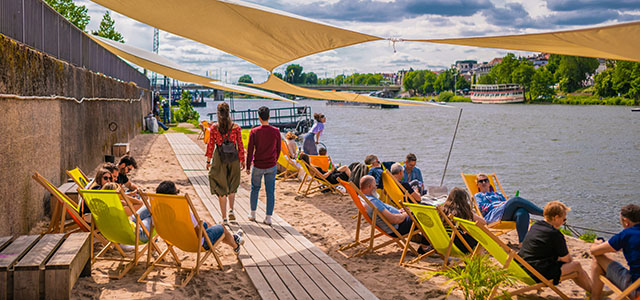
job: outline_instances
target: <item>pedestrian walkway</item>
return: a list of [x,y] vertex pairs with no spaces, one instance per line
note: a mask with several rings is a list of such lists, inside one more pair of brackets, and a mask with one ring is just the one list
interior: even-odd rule
[[[313,244],[275,213],[272,218],[272,226],[247,220],[250,209],[249,198],[249,191],[240,187],[236,196],[235,209],[237,224],[231,224],[232,229],[242,228],[245,233],[246,241],[239,256],[240,261],[263,300],[264,299],[378,299],[373,294],[339,264]],[[213,218],[218,221],[222,220],[217,197],[211,195],[208,180],[208,173],[205,167],[204,151],[184,134],[165,134],[176,155],[176,156],[198,195]],[[257,215],[259,221],[263,220],[265,215],[265,204],[259,200]]]

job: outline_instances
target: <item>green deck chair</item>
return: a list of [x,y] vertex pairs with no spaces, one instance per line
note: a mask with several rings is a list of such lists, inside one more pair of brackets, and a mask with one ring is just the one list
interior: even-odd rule
[[[91,244],[91,253],[93,261],[102,260],[118,261],[125,264],[120,266],[123,268],[115,274],[110,275],[111,278],[120,279],[134,266],[138,264],[138,261],[144,253],[148,251],[148,243],[140,241],[139,236],[139,231],[144,231],[146,235],[151,241],[151,236],[148,230],[142,225],[141,220],[126,197],[123,191],[105,190],[89,190],[79,189],[78,191],[82,196],[91,211],[93,221],[91,225],[93,233],[98,227],[102,235],[110,242],[93,258],[93,241]],[[126,255],[119,245],[121,244],[126,245],[134,245],[134,250],[133,257]],[[115,258],[105,257],[104,254],[112,247],[116,249],[123,258]],[[126,214],[122,204],[123,199],[126,204],[133,212],[136,222],[131,222],[129,218]],[[147,264],[149,264],[150,258],[150,253],[147,254]],[[138,251],[141,244],[145,244],[140,251]]]
[[[536,290],[546,286],[550,288],[563,299],[569,300],[568,296],[558,289],[551,281],[547,279],[537,271],[523,259],[512,249],[505,244],[486,227],[478,225],[474,222],[454,217],[454,221],[464,228],[479,244],[505,268],[510,270],[513,275],[523,283],[527,284],[527,287],[509,291],[509,295],[513,296],[527,292],[527,291]],[[568,275],[561,277],[560,281],[576,278],[578,273],[573,273]],[[542,282],[537,283],[525,270],[526,269]]]
[[[461,258],[466,255],[453,243],[456,235],[468,250],[470,254],[473,250],[453,224],[440,208],[427,205],[410,203],[403,204],[412,212],[420,227],[425,234],[431,245],[434,249],[403,265],[412,265],[425,257],[437,252],[443,259],[443,263],[442,268],[446,267],[451,256]],[[442,220],[444,220],[451,229],[451,234],[446,230]],[[409,235],[411,236],[413,232],[413,228]],[[404,253],[406,253],[406,247]]]

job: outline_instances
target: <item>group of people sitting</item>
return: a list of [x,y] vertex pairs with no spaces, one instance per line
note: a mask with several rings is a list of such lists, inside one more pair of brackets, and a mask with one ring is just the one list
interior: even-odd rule
[[[599,238],[589,249],[593,259],[590,275],[579,262],[572,259],[564,236],[559,229],[565,223],[569,207],[559,201],[550,201],[542,208],[530,201],[520,197],[513,197],[507,200],[504,195],[494,190],[486,174],[480,174],[475,178],[479,192],[473,196],[480,209],[480,215],[476,214],[469,195],[466,190],[458,187],[452,189],[441,207],[446,216],[450,215],[486,226],[499,221],[514,221],[519,243],[509,246],[517,250],[522,258],[546,278],[557,284],[562,276],[573,273],[578,275],[572,280],[591,295],[591,299],[601,299],[603,286],[600,275],[604,275],[622,291],[640,278],[640,206],[633,204],[622,207],[620,214],[620,222],[624,230],[605,241]],[[415,166],[417,160],[415,154],[408,154],[403,165],[399,163],[381,163],[375,155],[368,155],[365,159],[365,163],[368,167],[368,173],[359,179],[359,188],[376,208],[393,226],[395,230],[402,235],[409,233],[413,223],[410,213],[380,200],[377,189],[383,188],[381,177],[384,169],[388,169],[410,196],[415,203],[421,203],[421,196],[425,191],[420,170]],[[350,176],[352,170],[343,166],[330,172],[324,172],[323,176],[331,183],[338,182],[332,178],[340,178],[346,181]],[[607,256],[606,253],[614,252],[622,250],[629,269]],[[425,236],[412,239],[420,244],[418,250],[420,254],[428,252],[430,245]],[[393,237],[397,234],[379,217],[375,224],[382,230]],[[471,248],[475,248],[478,243],[468,234],[460,230],[462,236]],[[467,249],[456,235],[454,242],[461,251],[468,253]],[[544,217],[530,226],[530,214]],[[362,201],[371,218],[373,210]],[[636,297],[640,296],[640,288],[630,295]],[[302,159],[308,162],[302,154]]]
[[[140,218],[143,226],[150,232],[152,223],[151,213],[141,199],[141,189],[130,180],[128,176],[132,170],[138,168],[136,160],[128,154],[120,158],[118,164],[106,162],[97,171],[93,181],[88,185],[87,189],[100,190],[124,190],[126,196]],[[220,224],[209,225],[204,221],[205,232],[213,243],[223,237],[223,242],[233,248],[236,255],[240,250],[240,246],[244,243],[242,229],[233,234],[224,226]],[[160,194],[178,195],[180,192],[173,181],[163,181],[157,187],[155,192]],[[123,201],[123,207],[126,214],[130,217],[132,222],[136,221],[131,210]],[[81,202],[80,207],[82,215],[89,214],[90,210],[88,206]],[[139,230],[139,237],[142,242],[148,242],[148,237],[143,230]],[[191,219],[195,230],[198,232],[199,228],[193,213],[191,213]],[[204,237],[201,242],[204,249],[209,250],[208,243],[204,242]],[[121,245],[123,249],[127,250],[133,248],[127,245]]]

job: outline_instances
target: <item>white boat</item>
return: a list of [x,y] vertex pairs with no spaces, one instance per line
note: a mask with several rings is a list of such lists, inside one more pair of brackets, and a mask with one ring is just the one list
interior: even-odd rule
[[473,103],[493,103],[497,104],[512,103],[520,103],[524,101],[524,91],[523,86],[516,84],[476,84],[471,87],[470,97]]

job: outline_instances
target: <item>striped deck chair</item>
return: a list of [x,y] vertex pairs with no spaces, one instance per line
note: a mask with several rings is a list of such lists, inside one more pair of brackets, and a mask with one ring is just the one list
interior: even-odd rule
[[[109,278],[120,279],[133,267],[138,264],[138,260],[149,250],[149,243],[140,241],[139,236],[139,232],[144,231],[147,237],[151,236],[148,230],[142,224],[140,218],[122,190],[118,191],[110,190],[88,190],[80,189],[78,190],[91,211],[92,216],[91,233],[92,231],[91,246],[92,263],[98,260],[119,261],[121,264],[115,274],[111,274]],[[96,227],[100,232],[109,242],[99,253],[94,256],[93,237]],[[122,258],[117,258],[105,257],[104,255],[110,248],[115,248]],[[134,245],[134,252],[132,257],[125,254],[120,245]],[[123,201],[131,210],[136,221],[131,222],[123,207]],[[147,256],[147,266],[150,262],[150,251]],[[140,251],[138,251],[143,243],[144,245]]]
[[326,172],[332,169],[333,168],[333,164],[330,157],[329,156],[315,155],[308,155],[310,163],[312,166],[319,167],[324,171]]
[[[408,243],[408,234],[401,235],[395,228],[376,208],[370,201],[352,182],[348,182],[338,179],[339,183],[344,186],[358,210],[356,230],[354,242],[348,244],[340,247],[338,251],[342,254],[348,257],[357,257],[394,243],[401,249],[409,248],[415,255],[418,255],[417,251]],[[362,218],[371,225],[371,231],[369,237],[360,240],[361,222]],[[394,232],[395,236],[390,235],[376,225],[376,221],[379,217]],[[347,255],[343,251],[359,246],[360,245],[366,245],[365,248],[355,252],[351,255]],[[384,236],[389,240],[374,246],[375,239]],[[370,218],[366,210],[365,204],[372,209],[372,215]]]
[[[332,184],[322,177],[322,175],[319,171],[302,160],[297,160],[297,161],[305,172],[305,176],[299,186],[297,193],[302,194],[306,197],[314,193],[319,192],[326,190],[330,190],[335,193],[342,195],[340,191],[335,188],[339,184]],[[303,193],[301,191],[306,182],[307,186]],[[316,187],[312,187],[314,183],[316,183]]]
[[[487,228],[474,222],[454,217],[454,221],[458,224],[463,227],[465,231],[469,234],[492,256],[506,269],[509,269],[516,278],[528,286],[515,290],[509,291],[510,296],[514,296],[528,291],[535,290],[545,287],[549,287],[559,296],[563,299],[569,300],[568,296],[566,295],[555,286],[552,281],[547,279],[537,271],[523,259],[512,249],[510,248]],[[574,272],[565,276],[561,277],[560,281],[576,278],[578,274]],[[525,270],[534,275],[541,283],[537,283]],[[495,296],[496,291],[492,292]]]
[[[462,178],[468,191],[470,194],[470,198],[474,208],[479,216],[482,216],[482,213],[475,199],[474,195],[479,192],[476,181],[477,174],[469,174],[461,173]],[[487,225],[498,234],[503,234],[510,231],[515,229],[516,225],[514,221],[504,221],[500,220]],[[500,192],[508,201],[508,197],[505,193],[495,173],[490,174],[492,175],[487,174],[489,181],[495,192],[497,191],[496,186],[500,188]]]
[[[81,231],[87,232],[91,232],[91,226],[80,216],[77,204],[66,195],[58,190],[55,186],[37,172],[35,172],[32,178],[50,192],[52,197],[56,199],[58,204],[54,209],[58,211],[52,211],[52,216],[59,216],[59,218],[52,218],[46,233],[61,233]],[[109,242],[100,234],[96,232],[91,234],[105,245]],[[66,213],[70,215],[73,221],[65,225]]]
[[297,178],[299,170],[297,166],[291,157],[289,150],[285,141],[281,139],[281,152],[277,162],[283,167],[285,168],[285,171],[277,175],[276,178],[280,179],[284,181],[288,179],[293,179]]
[[[153,269],[157,266],[167,267],[158,263],[169,253],[172,255],[175,263],[176,270],[185,269],[188,273],[180,284],[173,285],[182,287],[186,286],[193,276],[199,273],[199,269],[209,256],[213,255],[220,269],[224,269],[221,261],[214,248],[225,238],[222,236],[216,241],[211,241],[205,231],[202,221],[199,216],[188,195],[174,195],[147,193],[142,192],[142,198],[149,202],[154,227],[158,236],[162,238],[167,245],[167,249],[161,253],[159,257],[151,264],[138,280],[140,282],[147,282],[146,278]],[[173,247],[177,247],[183,251],[191,253],[196,253],[196,265],[192,268],[183,268],[182,263],[177,256]],[[208,245],[209,251],[203,248],[203,241]],[[192,217],[192,214],[198,225],[193,226]]]
[[[456,235],[470,253],[474,251],[462,236],[455,226],[440,208],[422,204],[408,203],[403,203],[411,212],[421,231],[428,240],[433,248],[433,250],[421,255],[405,264],[405,266],[411,266],[422,259],[434,253],[438,254],[442,257],[443,261],[441,268],[447,267],[450,256],[461,258],[465,255],[454,243]],[[445,220],[450,231],[449,233],[441,220]],[[411,237],[414,229],[413,227],[408,235]],[[406,254],[406,247],[402,255]]]

